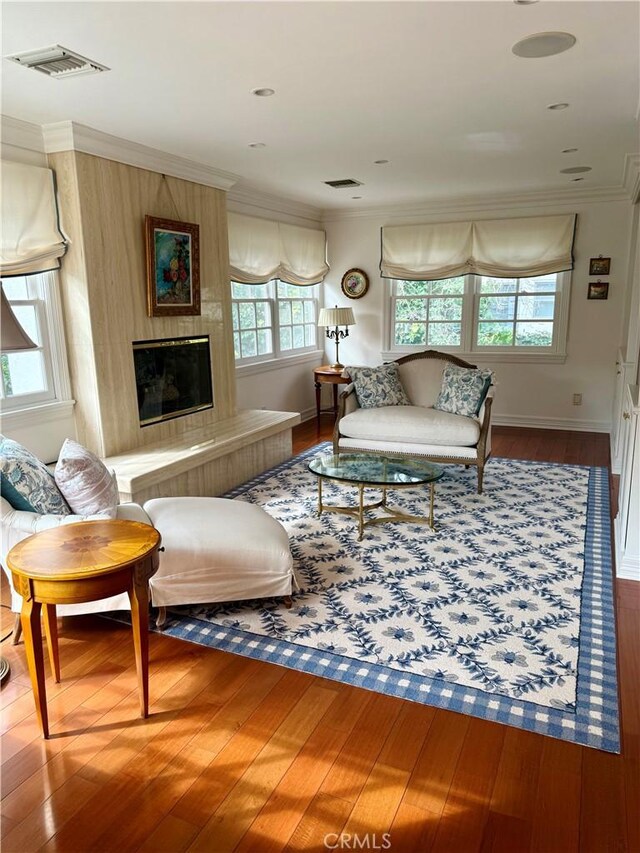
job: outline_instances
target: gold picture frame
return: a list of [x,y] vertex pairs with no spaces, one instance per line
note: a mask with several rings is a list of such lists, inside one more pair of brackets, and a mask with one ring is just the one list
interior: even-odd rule
[[199,225],[154,217],[147,215],[145,219],[145,233],[148,317],[200,315]]
[[359,268],[352,268],[346,272],[342,278],[341,285],[341,289],[344,295],[351,299],[358,299],[365,295],[369,287],[369,280],[367,274]]

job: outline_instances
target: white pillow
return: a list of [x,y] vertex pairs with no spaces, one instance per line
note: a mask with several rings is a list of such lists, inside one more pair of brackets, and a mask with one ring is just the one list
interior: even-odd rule
[[81,515],[98,515],[103,518],[114,519],[116,515],[119,497],[115,475],[110,472],[96,455],[78,443],[70,439],[66,439],[61,450],[54,474],[56,484],[74,514]]

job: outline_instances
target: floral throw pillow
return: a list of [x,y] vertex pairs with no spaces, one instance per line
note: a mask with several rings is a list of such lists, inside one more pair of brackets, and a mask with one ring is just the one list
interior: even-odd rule
[[487,394],[492,381],[492,371],[459,367],[451,363],[444,368],[440,393],[434,405],[435,409],[456,414],[472,417],[477,415]]
[[346,371],[354,384],[356,394],[360,407],[364,409],[391,406],[402,406],[411,405],[399,377],[397,364],[393,363],[374,367],[347,367]]
[[52,475],[45,464],[19,443],[0,435],[1,494],[14,509],[42,514],[68,515],[71,511],[58,488]]

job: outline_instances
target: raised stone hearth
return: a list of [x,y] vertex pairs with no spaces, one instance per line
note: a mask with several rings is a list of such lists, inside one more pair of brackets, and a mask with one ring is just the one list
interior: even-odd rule
[[292,428],[300,422],[299,413],[256,410],[243,410],[236,415],[207,426],[187,431],[181,435],[106,458],[105,465],[116,472],[121,501],[132,501],[143,503],[152,498],[168,496],[213,496],[218,495],[289,458],[292,454]]

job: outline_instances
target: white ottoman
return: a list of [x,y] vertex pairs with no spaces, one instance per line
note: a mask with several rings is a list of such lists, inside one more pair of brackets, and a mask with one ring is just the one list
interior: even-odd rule
[[164,551],[160,555],[160,567],[150,582],[152,604],[162,609],[158,624],[162,624],[166,605],[193,604],[268,597],[290,597],[295,579],[288,535],[283,526],[260,507],[238,500],[209,497],[174,497],[153,499],[144,504],[144,509],[161,535]]

